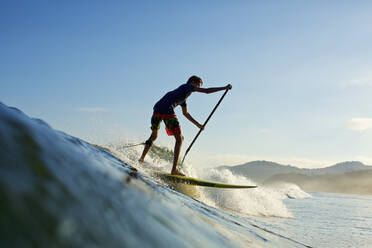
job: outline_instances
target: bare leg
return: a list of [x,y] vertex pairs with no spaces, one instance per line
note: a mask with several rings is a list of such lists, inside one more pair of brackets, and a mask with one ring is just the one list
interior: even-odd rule
[[173,165],[172,169],[171,174],[176,175],[186,176],[178,169],[177,165],[182,145],[183,139],[184,139],[182,135],[183,134],[177,134],[176,136],[175,134],[176,144],[175,142],[174,155]]
[[[151,145],[147,144],[146,144],[144,148],[143,152],[140,159],[139,158],[139,162],[141,165],[144,161],[144,159],[146,155],[150,149],[152,144]],[[151,135],[148,140],[149,141],[151,141],[151,143],[155,141],[158,136],[158,130],[156,129],[157,130],[153,130]]]

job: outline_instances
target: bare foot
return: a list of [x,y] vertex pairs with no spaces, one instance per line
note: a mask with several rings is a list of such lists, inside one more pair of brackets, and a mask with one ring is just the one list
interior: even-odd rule
[[142,165],[144,161],[143,159],[139,159],[138,161],[140,165]]
[[183,174],[179,169],[176,169],[172,170],[171,174],[174,175],[185,176],[185,174]]

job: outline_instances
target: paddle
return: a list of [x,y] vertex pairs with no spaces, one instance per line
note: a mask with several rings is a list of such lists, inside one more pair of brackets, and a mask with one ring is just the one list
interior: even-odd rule
[[[203,125],[205,127],[208,122],[212,116],[219,105],[220,104],[227,93],[229,89],[226,89],[226,90],[214,108]],[[181,167],[183,163],[185,159],[185,158],[192,146],[195,142],[198,137],[202,131],[202,129],[201,128],[191,143],[186,151],[182,161],[180,165]]]

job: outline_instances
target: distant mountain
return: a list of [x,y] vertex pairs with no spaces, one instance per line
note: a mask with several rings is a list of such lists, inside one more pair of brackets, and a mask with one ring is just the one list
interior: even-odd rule
[[363,163],[356,161],[348,161],[350,162],[345,162],[339,163],[329,167],[317,169],[310,170],[315,174],[333,174],[350,172],[360,170],[372,169],[372,166],[368,166],[363,164]]
[[241,165],[233,166],[221,166],[216,169],[229,169],[233,174],[242,175],[255,181],[263,184],[281,182],[288,182],[296,184],[306,191],[337,192],[349,193],[372,194],[372,166],[368,166],[358,161],[352,161],[339,163],[329,167],[316,169],[303,169],[289,165],[282,165],[277,163],[266,161],[253,161]]

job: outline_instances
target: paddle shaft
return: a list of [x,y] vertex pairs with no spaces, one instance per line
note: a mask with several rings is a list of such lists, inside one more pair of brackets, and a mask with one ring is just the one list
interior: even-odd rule
[[[228,89],[226,89],[226,90],[214,108],[203,125],[205,127],[208,122],[220,104],[227,93],[228,91]],[[191,148],[202,131],[202,129],[201,128],[191,143],[186,151],[182,161],[180,165],[182,166],[182,165],[184,161],[186,156]]]

